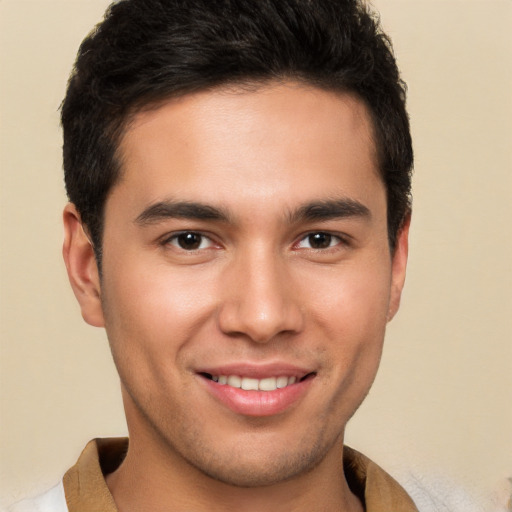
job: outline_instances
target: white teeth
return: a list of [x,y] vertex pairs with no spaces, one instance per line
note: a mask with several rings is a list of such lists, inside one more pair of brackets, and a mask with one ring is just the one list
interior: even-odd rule
[[240,388],[241,386],[242,379],[238,376],[232,375],[227,377],[227,384],[230,386],[237,388]]
[[256,379],[244,377],[242,380],[241,384],[241,388],[245,390],[258,390],[258,386],[259,382],[258,379]]
[[246,377],[242,377],[235,375],[225,376],[227,375],[220,375],[218,376],[212,375],[212,380],[222,385],[228,385],[235,388],[240,388],[244,390],[249,390],[272,391],[284,388],[295,383],[298,379],[294,376],[290,377],[282,376],[259,379]]
[[287,386],[288,384],[288,378],[286,377],[278,377],[276,383],[277,388],[283,388]]
[[276,383],[277,379],[274,377],[269,378],[261,379],[258,386],[259,390],[266,391],[272,391],[276,389],[277,389]]

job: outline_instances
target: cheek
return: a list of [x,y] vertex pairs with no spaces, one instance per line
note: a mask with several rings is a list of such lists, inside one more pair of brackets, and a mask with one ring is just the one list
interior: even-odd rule
[[[200,272],[172,272],[165,266],[151,270],[145,265],[139,266],[119,265],[111,272],[105,269],[102,296],[106,327],[113,350],[123,357],[131,356],[138,367],[145,361],[149,364],[158,365],[175,361],[179,356],[180,352],[208,320],[215,296],[214,291],[207,281],[201,279]],[[122,343],[122,355],[118,349]]]
[[314,307],[314,313],[318,321],[322,323],[326,329],[330,330],[333,336],[339,335],[340,339],[364,341],[365,334],[382,332],[385,327],[390,296],[390,271],[387,267],[370,265],[362,268],[347,267],[337,272],[333,272],[331,276],[311,276],[310,284],[322,282],[323,288],[317,287],[316,291],[310,300]]
[[329,281],[329,286],[323,289],[323,293],[318,293],[315,299],[314,318],[316,325],[320,326],[326,339],[330,340],[328,347],[318,347],[325,350],[331,372],[339,376],[340,396],[347,398],[348,388],[353,396],[353,401],[358,401],[365,395],[375,376],[381,356],[389,301],[390,285],[390,274],[386,267],[370,267],[358,271],[347,269]]

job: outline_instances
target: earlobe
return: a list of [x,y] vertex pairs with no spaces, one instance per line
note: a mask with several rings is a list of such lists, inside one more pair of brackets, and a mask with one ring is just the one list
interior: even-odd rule
[[64,232],[63,256],[71,286],[79,303],[84,320],[92,326],[103,327],[104,323],[103,313],[101,305],[101,289],[98,268],[92,244],[84,229],[79,215],[74,204],[70,203],[65,207],[63,214]]
[[405,281],[406,271],[408,256],[408,240],[411,217],[410,212],[404,221],[404,222],[397,236],[396,244],[392,261],[392,272],[390,298],[387,319],[388,323],[395,316],[399,308],[401,296]]

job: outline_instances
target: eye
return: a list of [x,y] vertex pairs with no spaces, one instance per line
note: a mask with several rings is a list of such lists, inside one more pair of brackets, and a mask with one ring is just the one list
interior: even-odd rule
[[314,249],[318,250],[331,248],[336,246],[342,243],[342,239],[338,236],[333,235],[329,233],[321,232],[317,232],[309,234],[299,241],[297,247],[299,248]]
[[208,248],[213,246],[214,242],[206,236],[196,232],[182,232],[172,236],[164,241],[165,244],[169,244],[184,250],[187,251],[194,251]]

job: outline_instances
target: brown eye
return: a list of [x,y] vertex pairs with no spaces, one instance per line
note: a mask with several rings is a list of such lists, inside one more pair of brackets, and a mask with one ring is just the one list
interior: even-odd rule
[[194,250],[199,248],[201,244],[202,237],[196,233],[183,233],[177,237],[177,241],[180,247],[186,250]]
[[191,251],[203,249],[210,247],[212,243],[207,237],[199,233],[193,232],[182,232],[171,237],[167,242],[182,249],[187,251]]
[[309,234],[308,238],[308,242],[310,247],[314,249],[324,249],[330,247],[332,242],[333,236],[327,233],[318,232],[320,233]]
[[340,246],[345,245],[344,239],[337,235],[326,232],[313,232],[308,234],[301,239],[296,246],[296,248],[301,249],[305,249],[322,250],[334,248]]

